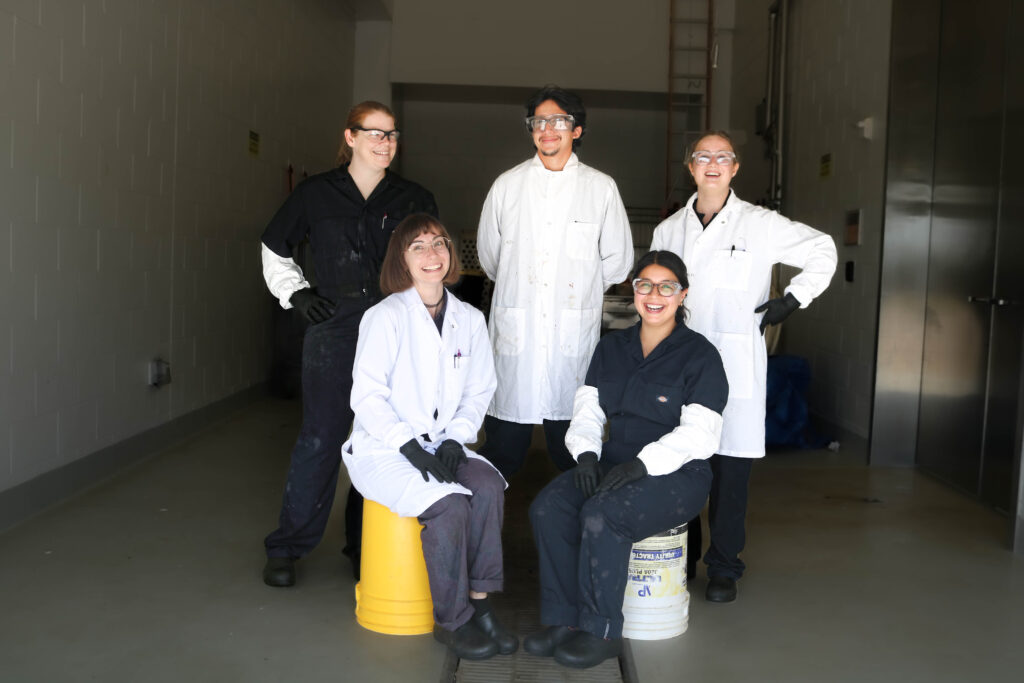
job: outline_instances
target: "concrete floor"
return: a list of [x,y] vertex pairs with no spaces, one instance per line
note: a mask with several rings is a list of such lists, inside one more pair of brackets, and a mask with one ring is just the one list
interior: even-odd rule
[[[287,459],[299,423],[299,404],[268,398],[103,484],[0,535],[0,682],[274,681],[438,681],[446,653],[430,636],[396,637],[369,633],[354,623],[353,583],[347,561],[341,556],[342,506],[336,505],[326,541],[299,565],[299,583],[294,589],[271,589],[261,584],[262,537],[274,526]],[[862,448],[846,443],[839,452],[775,452],[754,467],[745,576],[737,603],[715,606],[703,601],[704,576],[692,583],[688,633],[670,641],[632,643],[640,681],[922,682],[1017,681],[1024,678],[1024,560],[1006,549],[1007,520],[942,485],[911,470],[867,469]]]

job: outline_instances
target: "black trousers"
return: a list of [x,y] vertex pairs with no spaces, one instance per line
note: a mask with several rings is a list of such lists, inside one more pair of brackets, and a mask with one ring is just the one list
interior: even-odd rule
[[445,496],[434,503],[417,517],[424,527],[420,535],[432,598],[435,622],[444,629],[454,630],[468,622],[474,613],[469,601],[469,591],[488,593],[503,588],[503,560],[501,536],[505,483],[491,466],[480,460],[471,458],[458,466],[455,474],[458,482],[473,492],[472,496],[456,493]]
[[[303,421],[291,457],[277,528],[266,537],[264,542],[267,556],[301,558],[313,550],[322,538],[332,508],[341,460],[340,449],[351,427],[353,415],[350,405],[352,373],[359,321],[365,306],[360,302],[341,302],[331,320],[307,328],[303,341],[302,378]],[[362,498],[353,488],[350,493],[346,526],[349,547],[360,547]],[[349,519],[353,510],[357,511],[356,519]],[[358,498],[353,502],[352,493]]]
[[[546,625],[576,626],[600,637],[621,638],[623,625],[622,607],[632,544],[692,519],[704,505],[711,482],[711,470],[706,460],[690,461],[674,473],[658,476],[645,476],[616,490],[596,494],[587,499],[575,485],[572,472],[563,472],[541,491],[530,506],[530,518],[539,556],[539,575],[541,587],[541,622]],[[601,461],[602,472],[607,472],[612,464]]]
[[713,475],[708,506],[710,545],[704,557],[708,576],[722,576],[738,580],[743,574],[746,564],[738,557],[745,545],[745,519],[748,497],[748,485],[753,459],[715,454],[709,461]]
[[[534,424],[527,424],[512,422],[486,415],[484,419],[485,443],[478,451],[480,455],[486,457],[501,473],[506,480],[521,468],[532,439]],[[565,435],[570,424],[569,420],[550,420],[544,419],[543,424],[548,453],[556,466],[563,472],[573,468],[576,464],[565,445]]]

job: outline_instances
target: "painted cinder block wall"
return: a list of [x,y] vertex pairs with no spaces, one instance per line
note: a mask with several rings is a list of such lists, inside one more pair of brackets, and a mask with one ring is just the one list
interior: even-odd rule
[[[814,380],[808,394],[812,411],[846,432],[865,438],[869,435],[874,376],[885,185],[885,160],[892,0],[834,0],[830,3],[791,2],[789,102],[785,213],[829,233],[836,239],[839,267],[828,291],[810,308],[795,316],[784,336],[783,350],[809,358]],[[860,209],[860,244],[844,245],[846,214]],[[873,124],[872,139],[866,139],[857,124],[869,118]],[[821,177],[821,157],[831,154],[831,176]],[[844,263],[853,261],[854,281],[844,280]]]
[[[790,0],[787,39],[785,158],[782,213],[830,234],[836,241],[839,265],[829,289],[808,308],[795,313],[784,325],[779,352],[803,356],[810,361],[812,376],[808,399],[811,412],[836,428],[832,436],[868,437],[875,362],[885,169],[885,145],[892,0],[832,0],[825,2]],[[753,129],[756,103],[764,96],[768,16],[772,0],[736,0],[735,70],[733,80],[732,131],[741,131],[743,163],[736,185],[742,196],[750,201],[762,196],[770,178],[762,139],[745,132]],[[860,209],[860,245],[843,245],[847,211]],[[873,122],[872,140],[865,139],[856,123],[870,117]],[[831,175],[821,176],[821,157],[831,154]],[[854,261],[854,282],[844,281],[844,263]],[[795,273],[794,269],[782,268],[783,282]]]
[[[0,492],[266,380],[269,357],[269,319],[273,305],[260,276],[258,240],[264,225],[286,195],[285,166],[317,172],[333,165],[343,117],[351,103],[354,19],[348,6],[326,0],[287,3],[259,0],[208,3],[200,0],[2,0],[0,13]],[[171,362],[172,383],[156,390],[147,385],[147,363],[157,355]],[[260,134],[259,156],[249,153],[249,130]]]

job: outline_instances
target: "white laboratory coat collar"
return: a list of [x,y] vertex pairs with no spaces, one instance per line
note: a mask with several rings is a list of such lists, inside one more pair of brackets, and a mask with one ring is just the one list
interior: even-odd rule
[[580,165],[578,158],[575,153],[572,153],[561,171],[551,171],[544,166],[539,154],[535,153],[531,160],[531,165],[546,173],[559,173],[570,170],[573,170]]
[[[462,311],[460,310],[461,302],[445,287],[445,292],[447,299],[447,303],[445,313],[445,324],[457,329],[459,326],[459,321],[462,316]],[[423,303],[415,287],[411,287],[397,294],[401,302],[410,310],[419,310],[423,312],[423,315],[429,319],[430,315]]]
[[[741,203],[734,189],[730,188],[730,191],[726,201],[722,208],[716,215],[721,215],[731,210]],[[694,209],[695,201],[698,193],[694,192],[687,201],[685,205],[685,210],[696,217],[696,213]]]

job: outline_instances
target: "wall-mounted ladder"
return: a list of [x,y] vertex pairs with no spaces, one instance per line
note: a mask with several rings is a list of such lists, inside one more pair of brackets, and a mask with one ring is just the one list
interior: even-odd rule
[[711,91],[716,45],[714,39],[714,0],[669,0],[669,49],[666,171],[665,176],[665,205],[670,211],[674,204],[685,201],[690,183],[684,157],[686,148],[694,138],[709,127],[711,107]]

